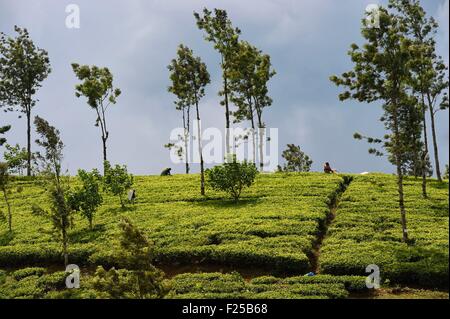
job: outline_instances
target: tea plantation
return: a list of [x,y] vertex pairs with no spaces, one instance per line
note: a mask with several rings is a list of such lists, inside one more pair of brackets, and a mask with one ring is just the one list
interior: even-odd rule
[[395,283],[423,286],[448,288],[449,228],[448,193],[448,183],[439,183],[433,180],[428,183],[429,199],[424,199],[421,195],[421,183],[414,179],[408,179],[405,183],[405,203],[407,211],[408,234],[412,240],[411,246],[401,242],[401,230],[398,207],[395,200],[397,193],[395,176],[382,175],[356,176],[342,197],[336,211],[336,217],[328,232],[320,258],[322,272],[336,275],[357,274],[361,275],[365,273],[366,265],[375,264],[380,267],[382,277]]
[[[344,176],[315,173],[293,174],[261,174],[253,187],[245,190],[240,201],[236,203],[223,194],[207,189],[206,198],[200,195],[197,175],[162,177],[135,177],[136,202],[123,211],[117,198],[104,194],[104,203],[95,216],[93,230],[89,230],[88,222],[80,216],[76,216],[74,226],[70,231],[69,262],[80,266],[84,280],[88,280],[96,266],[110,267],[115,265],[113,253],[118,244],[119,220],[125,216],[141,229],[155,245],[155,264],[163,269],[172,288],[166,298],[346,298],[355,293],[368,293],[365,283],[365,266],[376,263],[381,269],[381,276],[385,283],[448,289],[448,183],[429,182],[429,199],[421,199],[420,180],[410,179],[406,180],[406,203],[409,233],[414,242],[408,245],[401,243],[401,230],[396,199],[395,177],[387,175]],[[36,180],[22,178],[15,181],[16,186],[22,186],[23,192],[12,195],[13,219],[13,232],[9,234],[6,223],[0,223],[0,281],[0,298],[96,298],[95,292],[88,289],[70,290],[64,289],[64,270],[60,244],[54,240],[51,223],[31,213],[32,204],[48,207],[45,191]],[[321,274],[313,277],[302,277],[312,270],[319,270]],[[195,273],[201,266],[205,273]],[[216,270],[227,270],[222,275]]]

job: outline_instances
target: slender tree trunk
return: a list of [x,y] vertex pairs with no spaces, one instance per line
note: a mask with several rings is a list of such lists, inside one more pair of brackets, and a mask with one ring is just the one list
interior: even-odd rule
[[228,99],[228,79],[226,73],[226,68],[224,58],[222,54],[223,79],[224,85],[224,97],[225,109],[226,129],[226,156],[227,160],[230,153],[230,131],[229,133],[230,125],[229,102]]
[[197,118],[198,126],[197,124],[198,136],[198,146],[200,158],[201,179],[201,195],[205,195],[205,185],[204,168],[204,164],[202,152],[202,141],[201,136],[200,117],[198,103],[198,101],[196,101],[196,108]]
[[401,216],[402,232],[403,237],[402,238],[403,242],[407,243],[408,239],[408,234],[406,216],[406,212],[404,204],[404,200],[403,181],[403,174],[401,170],[401,165],[397,159],[397,161],[398,187],[399,199],[399,203]]
[[262,113],[257,111],[258,115],[258,119],[259,135],[259,161],[260,171],[262,172],[264,169],[264,152],[263,148],[264,142],[264,132],[265,128],[262,126],[264,126],[262,122]]
[[27,176],[31,176],[31,108],[28,109],[26,113],[27,119]]
[[252,144],[253,160],[253,164],[256,165],[256,147],[257,149],[256,142],[256,138],[255,125],[252,117]]
[[[103,153],[103,162],[105,163],[107,160],[107,148],[106,139],[103,135],[102,137]],[[106,173],[106,168],[104,164],[104,176]]]
[[431,124],[432,132],[433,143],[435,159],[436,174],[439,181],[442,182],[442,178],[440,168],[439,157],[437,139],[435,123],[435,114],[433,108],[434,107],[430,107]]
[[422,105],[423,105],[422,109],[423,125],[424,139],[424,143],[425,151],[427,155],[429,154],[428,141],[427,123],[426,120],[426,110],[424,98],[422,95]]
[[250,118],[252,130],[252,138],[253,164],[256,165],[256,144],[255,127],[254,114],[253,110],[251,96],[248,100],[249,106]]
[[[97,124],[100,124],[100,127],[102,135],[101,138],[102,138],[103,154],[103,162],[105,163],[107,160],[107,140],[109,136],[109,134],[107,130],[106,123],[105,112],[102,101],[100,101],[100,105],[101,109],[100,111],[99,107],[95,108],[98,117]],[[104,169],[104,176],[106,173],[106,169],[105,165],[103,165]]]
[[66,268],[69,263],[68,258],[67,241],[68,241],[67,236],[67,232],[64,224],[62,231],[63,243],[63,247],[64,263]]
[[183,109],[183,119],[185,130],[184,143],[185,141],[185,158],[186,174],[189,174],[190,169],[189,162],[189,155],[188,150],[189,142],[190,124],[190,111],[188,107],[187,114],[187,122],[186,122]]
[[414,154],[413,165],[413,173],[416,180],[419,176],[422,170],[423,162],[421,156],[421,150],[418,144],[416,141],[420,140],[420,132],[418,137],[414,133],[412,137],[415,142],[414,143],[413,150]]
[[424,144],[424,148],[422,158],[422,194],[424,198],[427,198],[427,168],[428,146],[427,128],[426,121],[426,111],[423,93],[422,96],[422,116],[423,124]]
[[5,189],[3,189],[3,193],[5,201],[7,206],[8,214],[8,226],[9,232],[12,232],[12,217],[11,206],[9,202],[9,199],[7,195],[7,190]]
[[188,154],[187,152],[188,148],[187,135],[186,137],[187,133],[185,136],[185,173],[188,174],[189,174],[190,169],[189,164]]
[[427,184],[426,167],[426,154],[425,151],[422,157],[422,194],[424,198],[426,198],[428,197],[427,192]]
[[[402,238],[403,242],[408,243],[408,234],[406,216],[406,212],[404,202],[403,180],[403,176],[401,158],[399,152],[399,147],[400,139],[398,119],[397,110],[394,110],[393,114],[394,130],[395,146],[394,144],[397,172],[397,179],[399,199],[399,205],[401,217],[402,233]],[[397,107],[394,105],[395,109]]]

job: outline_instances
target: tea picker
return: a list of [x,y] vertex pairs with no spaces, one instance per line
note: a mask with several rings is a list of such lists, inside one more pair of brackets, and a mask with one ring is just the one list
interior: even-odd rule
[[129,189],[128,196],[128,201],[133,204],[134,204],[136,197],[136,193],[135,189],[131,189],[130,191]]

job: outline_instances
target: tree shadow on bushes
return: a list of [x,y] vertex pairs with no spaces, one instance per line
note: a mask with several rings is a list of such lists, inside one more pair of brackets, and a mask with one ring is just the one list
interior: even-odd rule
[[94,225],[92,230],[88,228],[81,229],[70,233],[69,238],[70,242],[75,243],[88,243],[96,240],[97,239],[104,233],[105,229],[105,225],[101,224],[96,224],[98,225]]
[[428,187],[433,188],[431,189],[446,190],[449,188],[449,183],[445,181],[441,182],[437,181],[438,180],[434,181],[435,180],[428,182]]
[[0,246],[5,246],[9,245],[9,244],[14,238],[14,231],[10,232],[11,231],[7,231],[0,233]]
[[238,200],[237,202],[232,199],[227,198],[213,199],[206,200],[197,202],[201,205],[201,206],[214,208],[237,208],[246,206],[251,205],[255,205],[259,203],[262,199],[261,197],[246,197]]
[[391,268],[388,275],[389,279],[391,279],[393,283],[402,284],[406,284],[414,286],[435,288],[448,289],[449,283],[448,253],[439,248],[428,248],[411,246],[406,249],[399,250],[395,253],[397,262]]
[[107,212],[114,214],[116,214],[126,212],[132,212],[136,211],[136,204],[130,204],[124,207],[119,206],[107,209]]

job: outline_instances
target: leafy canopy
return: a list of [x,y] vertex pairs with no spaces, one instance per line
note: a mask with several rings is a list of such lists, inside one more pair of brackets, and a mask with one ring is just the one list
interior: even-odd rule
[[242,190],[246,187],[250,187],[253,183],[258,173],[258,171],[255,165],[246,161],[240,162],[234,157],[233,161],[226,162],[211,169],[206,170],[209,185],[212,189],[226,192],[230,194],[235,201],[238,201],[241,195]]
[[124,198],[128,190],[132,187],[134,178],[132,174],[128,174],[127,167],[125,166],[115,165],[113,168],[107,160],[104,164],[105,169],[104,182],[104,189],[114,195],[119,197],[122,208],[126,207]]
[[95,169],[91,172],[87,172],[83,170],[78,170],[78,177],[81,182],[81,187],[76,187],[75,190],[71,191],[68,196],[68,201],[71,208],[76,211],[79,211],[89,222],[90,229],[92,229],[92,223],[94,215],[98,207],[102,204],[103,200],[100,191],[100,187],[101,177],[99,171]]
[[112,268],[107,272],[102,266],[98,267],[93,280],[93,287],[107,298],[133,298],[148,299],[161,298],[165,296],[169,289],[164,281],[164,273],[152,265],[154,254],[154,249],[153,244],[148,241],[147,237],[126,218],[120,222],[120,247],[116,253],[117,261],[121,269]]
[[279,171],[290,172],[309,172],[313,162],[308,155],[301,151],[300,147],[293,144],[288,144],[287,149],[283,151],[282,156],[286,161],[283,167],[279,166]]
[[16,26],[13,28],[17,34],[16,38],[9,37],[1,31],[0,36],[0,106],[6,105],[8,111],[19,110],[23,113],[29,114],[37,101],[33,96],[41,86],[41,82],[45,80],[51,72],[50,63],[47,52],[37,47],[32,40],[27,30]]

